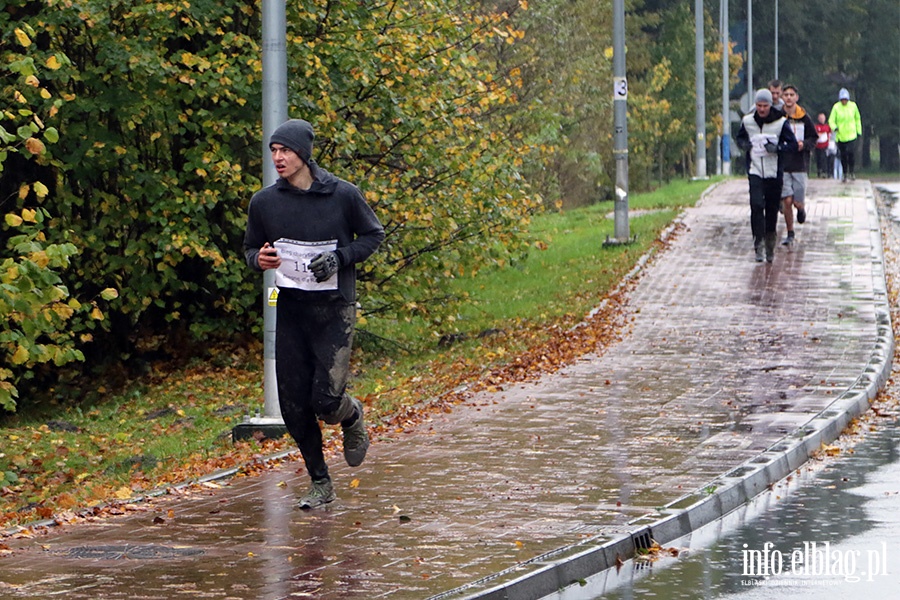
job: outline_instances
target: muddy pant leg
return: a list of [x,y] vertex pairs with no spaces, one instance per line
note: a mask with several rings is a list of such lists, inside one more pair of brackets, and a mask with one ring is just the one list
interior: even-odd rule
[[304,305],[282,293],[278,301],[276,320],[276,374],[280,408],[286,427],[302,454],[308,473],[312,479],[323,479],[329,476],[322,448],[322,433],[312,401],[314,376],[316,368],[315,357],[303,324]]
[[346,391],[350,370],[350,359],[355,321],[355,305],[339,304],[316,307],[316,315],[308,320],[311,336],[314,341],[312,345],[315,356],[315,372],[313,377],[312,404],[319,418],[329,424],[338,424],[355,415],[355,409],[352,399]]

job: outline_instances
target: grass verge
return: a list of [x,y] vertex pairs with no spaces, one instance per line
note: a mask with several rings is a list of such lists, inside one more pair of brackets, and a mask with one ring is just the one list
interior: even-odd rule
[[[614,234],[613,203],[604,203],[581,209],[537,216],[530,230],[533,251],[518,263],[483,271],[473,278],[460,279],[455,294],[467,299],[455,317],[452,336],[418,320],[370,323],[361,333],[354,363],[353,393],[364,400],[373,436],[390,436],[410,429],[433,411],[461,401],[460,386],[492,386],[548,372],[612,339],[622,324],[616,317],[617,302],[610,294],[684,208],[694,204],[711,182],[677,181],[648,194],[635,194],[629,198],[629,229],[636,240],[633,244],[603,245]],[[244,465],[244,472],[253,472],[262,456],[294,447],[288,439],[232,443],[231,428],[263,404],[260,346],[218,352],[211,361],[177,370],[154,371],[124,392],[90,405],[78,404],[28,408],[0,420],[0,529],[49,518],[61,521],[78,511],[128,501],[160,487],[182,483],[222,469]],[[591,326],[571,329],[605,300],[614,300],[590,318]],[[333,429],[325,428],[326,442],[334,451]],[[404,340],[395,344],[383,340]]]

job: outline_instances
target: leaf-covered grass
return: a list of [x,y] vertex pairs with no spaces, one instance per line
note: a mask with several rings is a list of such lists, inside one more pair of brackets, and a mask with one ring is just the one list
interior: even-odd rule
[[[559,361],[585,350],[558,333],[581,321],[621,280],[683,208],[696,201],[709,182],[677,182],[650,194],[634,194],[629,200],[632,244],[604,245],[614,226],[612,203],[536,217],[531,228],[531,252],[519,261],[456,280],[453,293],[467,299],[453,323],[434,324],[413,318],[401,323],[371,319],[362,328],[354,361],[353,392],[365,400],[370,427],[376,438],[413,426],[420,415],[412,407],[427,399],[448,396],[455,388],[517,365],[546,362],[546,355],[556,355]],[[161,486],[181,483],[220,469],[247,463],[260,455],[294,447],[288,440],[231,442],[231,430],[242,418],[262,408],[261,346],[216,352],[211,360],[173,371],[152,372],[123,392],[96,403],[40,406],[2,417],[0,427],[0,527],[21,524],[69,511],[142,495]],[[550,348],[564,338],[569,348]]]

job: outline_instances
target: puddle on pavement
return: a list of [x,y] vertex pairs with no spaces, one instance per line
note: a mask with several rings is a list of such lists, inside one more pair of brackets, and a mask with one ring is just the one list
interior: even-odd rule
[[600,599],[623,600],[655,598],[670,600],[719,599],[762,600],[774,597],[829,598],[895,597],[900,577],[900,423],[895,422],[872,433],[849,453],[819,469],[804,469],[801,474],[758,497],[745,508],[664,547],[680,549],[679,558],[667,557],[651,562],[629,561],[619,570],[612,569],[588,579],[583,585],[570,587],[544,600]]

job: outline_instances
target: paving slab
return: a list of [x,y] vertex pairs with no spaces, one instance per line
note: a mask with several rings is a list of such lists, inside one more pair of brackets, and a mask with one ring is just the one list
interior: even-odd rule
[[653,528],[654,538],[683,534],[746,500],[753,490],[807,458],[811,447],[826,441],[854,411],[863,410],[886,376],[894,346],[887,313],[878,219],[869,182],[810,181],[806,223],[797,227],[797,244],[777,248],[774,264],[753,261],[746,180],[736,179],[718,184],[684,215],[682,228],[668,248],[646,265],[626,298],[627,326],[617,342],[537,381],[474,395],[468,403],[436,416],[409,434],[373,444],[365,465],[354,470],[331,463],[339,500],[323,509],[301,512],[294,503],[308,483],[300,463],[294,460],[259,476],[221,481],[220,487],[158,498],[121,517],[48,530],[32,539],[5,541],[16,551],[0,559],[0,598],[134,599],[209,598],[537,598],[614,559],[620,542],[636,543]]

